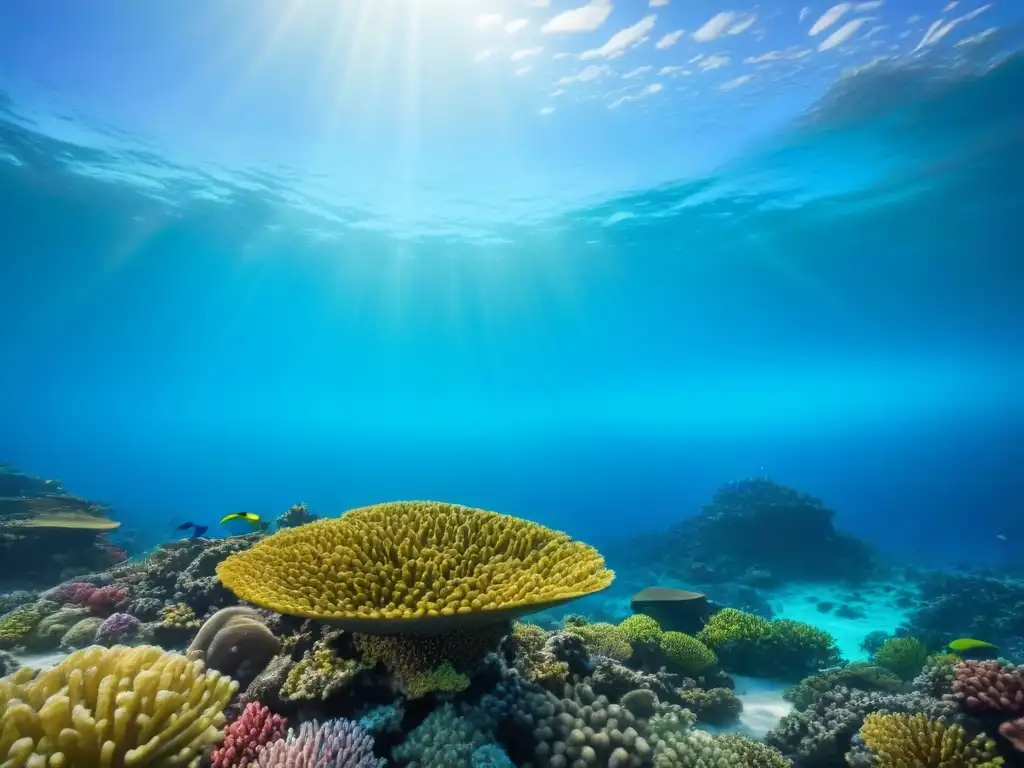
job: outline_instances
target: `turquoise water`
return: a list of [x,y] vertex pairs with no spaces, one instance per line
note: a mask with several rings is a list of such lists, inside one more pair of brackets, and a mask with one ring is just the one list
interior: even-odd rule
[[59,477],[76,493],[106,501],[149,542],[166,539],[175,520],[211,521],[236,508],[276,515],[297,500],[325,513],[394,498],[438,498],[522,515],[592,540],[657,529],[695,510],[725,481],[762,473],[826,499],[844,528],[912,558],[998,563],[1021,536],[1024,314],[1020,232],[1024,162],[1024,59],[988,48],[973,55],[909,65],[881,64],[840,76],[810,108],[699,173],[653,187],[561,199],[558,179],[533,189],[521,209],[496,204],[403,227],[374,214],[375,199],[339,202],[328,181],[298,177],[271,166],[188,166],[108,124],[61,114],[59,98],[40,106],[19,89],[0,102],[0,291],[0,457],[31,473]]

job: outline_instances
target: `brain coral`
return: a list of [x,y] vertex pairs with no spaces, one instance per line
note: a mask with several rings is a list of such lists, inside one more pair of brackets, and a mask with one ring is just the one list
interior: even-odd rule
[[215,672],[207,672],[202,663],[152,646],[103,648],[94,646],[73,653],[55,667],[37,673],[27,667],[0,681],[0,752],[4,766],[88,766],[92,768],[120,768],[130,766],[197,766],[205,749],[222,738],[223,711],[237,689],[237,683]]
[[447,503],[413,501],[381,504],[352,510],[339,517],[279,531],[246,551],[233,554],[217,566],[217,575],[240,599],[282,613],[331,621],[346,629],[378,634],[431,633],[503,620],[569,601],[608,587],[614,576],[596,550],[561,533],[515,517]]

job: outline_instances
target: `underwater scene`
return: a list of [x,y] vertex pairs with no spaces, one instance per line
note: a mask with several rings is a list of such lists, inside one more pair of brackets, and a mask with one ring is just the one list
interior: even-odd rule
[[1024,766],[1024,5],[1016,0],[417,0],[0,1],[0,768],[405,768],[944,768]]

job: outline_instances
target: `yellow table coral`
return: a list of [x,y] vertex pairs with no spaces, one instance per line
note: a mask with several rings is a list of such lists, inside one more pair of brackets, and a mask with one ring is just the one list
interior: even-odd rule
[[283,530],[224,560],[217,567],[218,578],[242,600],[282,613],[330,621],[349,630],[380,634],[447,632],[465,626],[477,626],[535,612],[605,589],[615,576],[595,549],[564,534],[519,518],[453,504],[411,501],[382,504],[352,510],[339,517]]
[[220,740],[224,721],[223,711],[238,688],[235,682],[219,673],[206,671],[202,663],[152,646],[103,648],[95,646],[75,652],[53,668],[40,672],[25,668],[0,681],[0,768],[129,768],[135,766],[197,766],[204,750]]

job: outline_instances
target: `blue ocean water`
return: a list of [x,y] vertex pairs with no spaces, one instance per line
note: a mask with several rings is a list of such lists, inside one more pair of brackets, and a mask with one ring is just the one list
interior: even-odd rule
[[298,500],[325,514],[390,499],[437,498],[524,516],[595,542],[658,530],[697,511],[723,482],[763,474],[820,497],[838,513],[837,524],[907,561],[1011,565],[1020,560],[1024,487],[1024,320],[1020,182],[1024,163],[1024,59],[1001,48],[916,65],[879,63],[841,76],[800,118],[755,141],[711,172],[664,185],[550,207],[538,188],[531,213],[402,233],[357,211],[318,201],[287,171],[182,167],[134,136],[101,148],[76,136],[76,116],[45,122],[13,92],[0,100],[0,458],[30,473],[58,477],[75,493],[105,501],[149,544],[170,537],[174,521],[210,521],[239,508],[275,515]]

